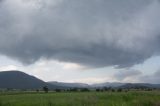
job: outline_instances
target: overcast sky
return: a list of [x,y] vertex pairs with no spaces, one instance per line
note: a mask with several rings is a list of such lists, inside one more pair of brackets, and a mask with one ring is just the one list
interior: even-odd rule
[[160,20],[160,0],[0,0],[0,71],[13,70],[19,70],[35,76],[46,81],[82,82],[88,83],[109,82],[139,82],[160,83]]

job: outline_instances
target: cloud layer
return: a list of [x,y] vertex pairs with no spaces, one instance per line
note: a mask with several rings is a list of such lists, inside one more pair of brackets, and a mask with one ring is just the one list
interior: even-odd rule
[[94,67],[111,66],[126,67],[130,67],[134,65],[142,62],[150,57],[154,55],[159,55],[160,50],[158,46],[160,45],[160,21],[159,23],[160,15],[159,13],[160,9],[160,4],[158,0],[89,0],[23,0],[0,0],[0,53],[2,54],[18,60],[25,64],[29,64],[33,63],[41,58],[52,59],[60,61],[71,62],[80,64],[85,66]]

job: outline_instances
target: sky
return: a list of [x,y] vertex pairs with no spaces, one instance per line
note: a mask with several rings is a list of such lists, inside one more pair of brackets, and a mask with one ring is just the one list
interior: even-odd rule
[[92,84],[92,83],[113,82],[125,82],[148,83],[160,83],[160,47],[159,49],[160,41],[160,21],[159,23],[160,15],[160,0],[0,0],[0,71],[17,70],[33,75],[45,81],[77,82]]

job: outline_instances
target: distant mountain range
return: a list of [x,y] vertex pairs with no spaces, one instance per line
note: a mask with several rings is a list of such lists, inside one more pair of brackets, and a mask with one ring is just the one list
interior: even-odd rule
[[58,86],[62,86],[68,88],[89,88],[90,86],[90,85],[82,83],[67,83],[63,82],[51,81],[52,82],[47,82],[47,83]]
[[113,88],[118,87],[124,85],[124,83],[112,82],[113,83],[107,82],[103,83],[99,83],[90,85],[93,87],[115,87]]
[[27,74],[23,72],[17,71],[3,71],[5,72],[0,72],[0,89],[8,88],[19,89],[40,89],[45,86],[48,86],[50,90],[51,89],[60,89],[77,88],[101,88],[105,87],[120,88],[127,88],[125,89],[134,88],[160,88],[160,84],[156,84],[142,83],[119,83],[115,82],[111,83],[108,82],[104,83],[92,84],[92,85],[81,83],[69,83],[53,81],[47,82],[41,80],[33,76]]
[[132,88],[160,88],[160,84],[156,84],[142,83],[125,83],[127,84],[123,84],[122,86],[119,86],[119,88],[131,89]]

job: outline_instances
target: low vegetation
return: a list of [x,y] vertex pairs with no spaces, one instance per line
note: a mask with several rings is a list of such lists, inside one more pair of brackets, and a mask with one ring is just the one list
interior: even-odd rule
[[62,91],[57,89],[57,93],[56,91],[50,91],[47,93],[46,93],[43,91],[37,91],[39,92],[33,91],[9,91],[1,92],[0,95],[0,106],[160,106],[160,91],[156,90],[150,91],[139,91],[131,90],[126,92],[125,90],[119,89],[112,91],[114,89],[112,89],[109,91],[104,91],[100,89],[92,90],[88,91],[88,89],[83,89],[79,90],[77,89],[73,89],[66,91]]

